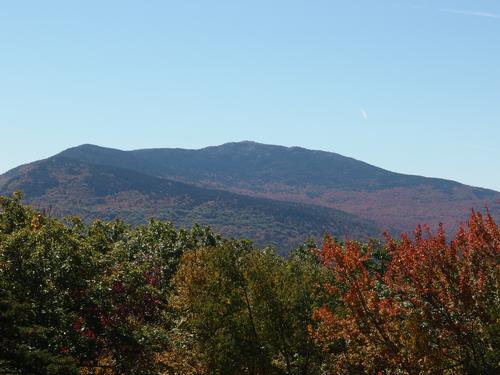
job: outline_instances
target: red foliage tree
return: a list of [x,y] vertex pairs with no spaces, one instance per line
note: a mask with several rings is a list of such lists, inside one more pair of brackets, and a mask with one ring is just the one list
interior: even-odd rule
[[429,228],[416,227],[413,239],[404,234],[399,242],[387,236],[384,251],[391,257],[386,269],[372,266],[381,261],[371,255],[371,249],[354,242],[341,245],[327,238],[320,254],[322,261],[335,274],[336,284],[326,286],[329,292],[340,296],[342,302],[337,309],[321,308],[314,313],[319,325],[313,330],[313,335],[329,350],[334,343],[341,341],[345,347],[332,356],[332,365],[335,371],[362,372],[444,373],[498,373],[499,353],[498,339],[500,316],[499,311],[500,299],[499,276],[500,230],[489,213],[484,217],[479,213],[473,211],[466,225],[460,229],[453,240],[448,243],[442,225],[434,235]]

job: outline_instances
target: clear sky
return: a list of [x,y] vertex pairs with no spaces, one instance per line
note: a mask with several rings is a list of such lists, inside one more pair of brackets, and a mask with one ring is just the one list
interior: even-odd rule
[[254,0],[172,1],[166,0],[28,1],[3,1],[0,8],[0,173],[18,165],[49,156],[71,146],[88,143],[124,149],[156,147],[178,147],[197,148],[232,141],[246,140],[334,151],[393,171],[454,179],[472,185],[500,189],[500,1],[496,0]]

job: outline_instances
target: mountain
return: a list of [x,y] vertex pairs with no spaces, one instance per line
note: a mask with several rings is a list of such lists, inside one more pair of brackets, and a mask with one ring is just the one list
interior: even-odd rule
[[341,210],[377,223],[381,227],[407,231],[414,229],[416,223],[425,223],[434,226],[441,222],[450,230],[455,230],[460,222],[464,221],[472,208],[482,209],[487,205],[496,216],[500,217],[500,192],[464,185],[454,181],[395,173],[335,153],[310,150],[298,147],[288,147],[268,145],[245,141],[196,150],[176,149],[152,149],[124,151],[89,145],[84,145],[64,151],[59,155],[90,163],[125,168],[158,177],[174,180],[207,188],[213,188],[249,196],[309,204]]
[[468,186],[453,181],[394,173],[336,153],[247,142],[238,142],[196,150],[178,149],[152,149],[125,151],[90,145],[84,145],[68,149],[53,157],[16,168],[0,176],[0,194],[8,194],[16,190],[24,191],[28,202],[59,215],[79,215],[88,219],[121,217],[131,223],[140,223],[151,217],[171,220],[179,226],[189,226],[194,222],[210,225],[225,235],[250,238],[261,244],[274,244],[283,252],[310,236],[320,237],[326,230],[341,238],[365,239],[370,236],[380,236],[383,230],[396,231],[411,231],[419,222],[434,226],[443,221],[448,230],[455,230],[460,222],[465,220],[471,209],[483,209],[487,205],[496,217],[500,218],[500,193],[492,190]]
[[[64,153],[54,157],[22,166],[12,170],[0,177],[0,194],[5,195],[21,189],[25,194],[27,202],[58,216],[76,215],[89,219],[101,218],[106,219],[122,218],[132,224],[141,223],[151,217],[173,221],[177,226],[190,227],[194,222],[204,225],[210,225],[217,231],[229,236],[249,238],[261,245],[274,245],[282,254],[312,236],[318,239],[327,231],[340,238],[346,237],[362,239],[381,236],[381,228],[369,221],[341,211],[319,206],[252,197],[219,190],[205,188],[139,172],[140,164],[131,169],[79,160]],[[111,156],[123,154],[103,149]],[[126,154],[123,160],[133,163]],[[87,153],[88,159],[95,155]]]

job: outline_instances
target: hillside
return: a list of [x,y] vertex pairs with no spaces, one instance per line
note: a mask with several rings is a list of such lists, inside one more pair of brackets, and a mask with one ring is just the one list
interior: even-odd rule
[[335,153],[310,150],[298,147],[286,147],[260,144],[253,142],[238,142],[197,150],[175,149],[150,149],[131,151],[123,151],[90,145],[84,145],[64,151],[61,155],[82,161],[130,169],[151,175],[250,196],[311,204],[341,210],[375,222],[382,227],[390,227],[405,231],[412,230],[418,222],[436,225],[441,221],[452,230],[465,219],[472,208],[482,209],[487,205],[496,216],[500,217],[500,192],[464,185],[454,181],[395,173]]
[[114,166],[98,165],[63,156],[58,156],[19,167],[2,176],[0,188],[0,194],[5,195],[21,189],[25,194],[27,202],[58,216],[77,215],[89,219],[99,218],[106,219],[121,218],[132,224],[141,223],[152,217],[169,220],[182,227],[190,227],[194,222],[211,226],[217,231],[225,235],[252,239],[261,245],[274,244],[281,252],[285,252],[311,236],[319,238],[327,231],[341,238],[347,237],[361,239],[381,236],[382,230],[372,222],[338,210],[318,206],[246,196],[219,190],[203,188]]

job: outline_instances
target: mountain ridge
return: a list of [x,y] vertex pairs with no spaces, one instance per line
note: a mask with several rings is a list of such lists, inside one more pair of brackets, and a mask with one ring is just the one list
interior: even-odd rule
[[[349,214],[358,219],[385,229],[400,231],[412,231],[417,224],[424,223],[434,226],[442,222],[452,232],[465,219],[471,209],[482,209],[487,205],[496,216],[500,216],[500,208],[496,202],[500,199],[500,193],[493,190],[465,185],[455,181],[392,172],[356,159],[325,151],[311,150],[296,146],[291,147],[268,145],[250,141],[242,141],[196,149],[168,148],[142,149],[126,151],[89,144],[85,144],[64,150],[51,158],[65,158],[96,166],[103,166],[136,172],[146,177],[130,177],[134,179],[149,180],[151,185],[160,185],[165,181],[181,183],[187,191],[193,187],[235,194],[239,197],[250,197],[275,202],[302,204],[314,211],[319,207]],[[6,184],[24,170],[28,170],[43,160],[13,169],[0,177],[0,192],[7,191]],[[38,170],[38,178],[32,171],[30,179],[26,177],[19,187],[33,190],[37,188],[37,179],[43,180],[43,168]],[[47,180],[46,184],[55,183]],[[143,207],[136,207],[140,212]],[[212,194],[205,191],[208,197]]]
[[246,141],[228,143],[218,146],[211,146],[195,150],[174,148],[145,149],[124,151],[93,146],[92,153],[77,147],[62,152],[67,156],[94,162],[140,170],[146,173],[201,186],[234,192],[240,194],[286,201],[293,201],[339,209],[376,222],[383,226],[396,228],[402,231],[412,230],[416,224],[424,222],[435,225],[442,221],[453,231],[465,217],[471,208],[482,209],[487,204],[496,211],[496,202],[500,194],[494,190],[469,186],[455,181],[393,172],[335,153],[295,147],[276,146]]
[[498,193],[495,189],[467,184],[459,181],[432,176],[427,176],[416,174],[398,172],[383,168],[352,157],[342,155],[338,153],[331,151],[312,149],[308,149],[301,146],[285,146],[269,144],[246,140],[241,141],[229,142],[214,146],[209,146],[198,148],[182,148],[178,147],[170,148],[163,148],[159,147],[151,148],[144,148],[125,150],[88,143],[83,144],[66,149],[56,155],[71,153],[75,150],[95,151],[100,150],[112,151],[123,154],[134,154],[138,157],[140,153],[149,152],[176,151],[185,152],[200,152],[221,149],[228,149],[234,147],[247,146],[276,148],[286,150],[297,150],[322,154],[336,155],[336,156],[377,169],[381,171],[401,176],[413,178],[420,178],[432,180],[445,181],[450,183],[457,184],[477,189],[481,189]]

